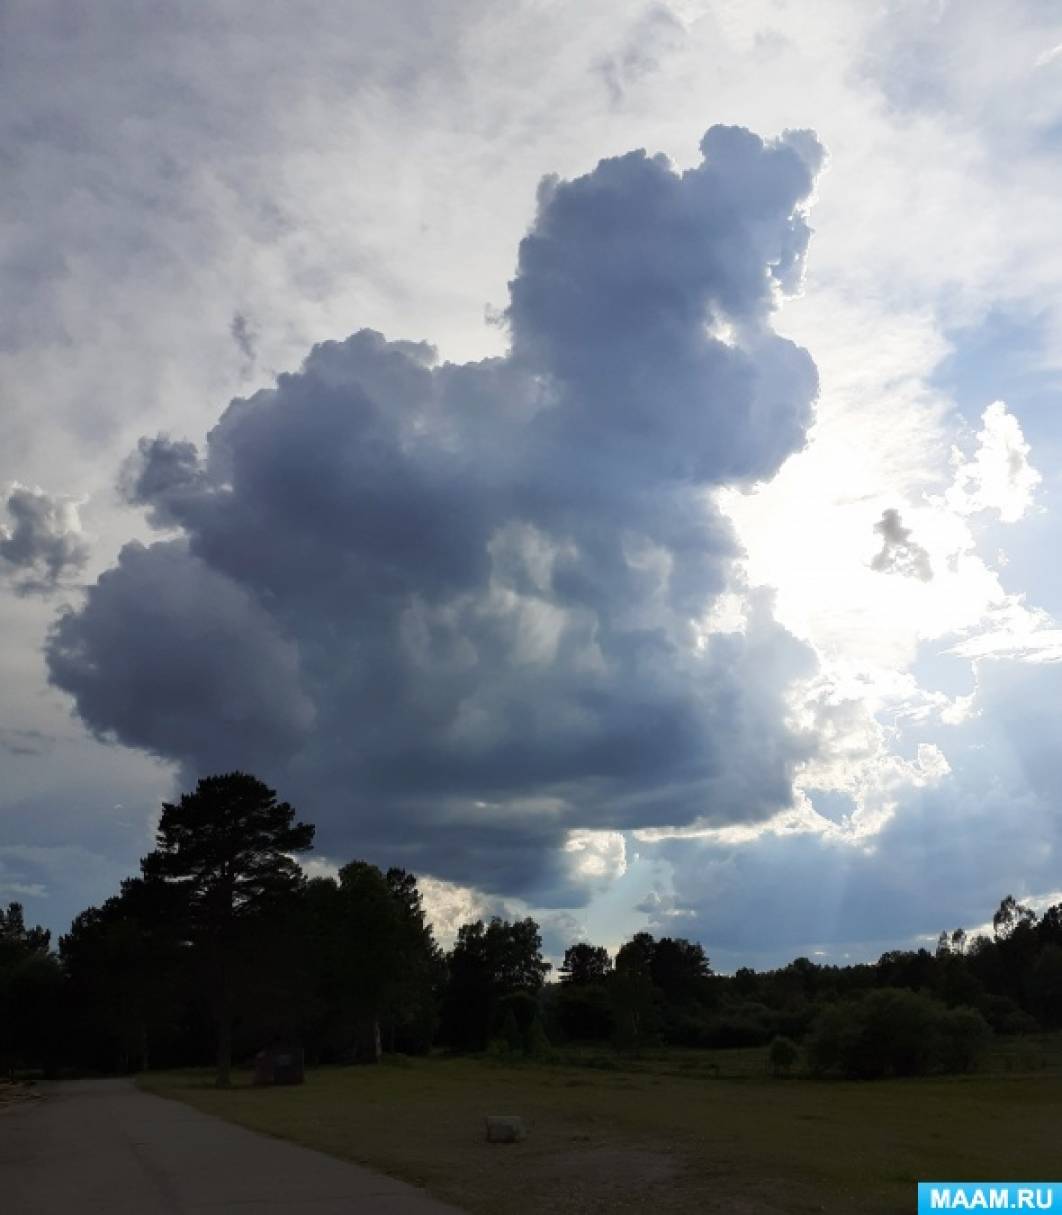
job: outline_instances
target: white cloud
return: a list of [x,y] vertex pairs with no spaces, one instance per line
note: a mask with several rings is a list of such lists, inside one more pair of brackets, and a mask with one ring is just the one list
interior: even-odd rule
[[957,452],[954,484],[947,492],[945,500],[950,508],[961,514],[971,514],[985,510],[997,510],[1003,522],[1014,522],[1021,518],[1032,504],[1035,490],[1043,478],[1029,461],[1030,447],[1025,439],[1018,419],[1008,411],[1005,402],[995,401],[983,412],[982,427],[977,436],[977,447],[972,459],[965,461]]
[[589,883],[606,883],[625,874],[627,870],[626,846],[624,834],[614,831],[577,830],[570,833],[564,845],[564,851],[568,856],[573,874],[576,880]]
[[505,915],[508,909],[496,899],[492,899],[470,887],[428,876],[419,876],[418,883],[425,912],[440,945],[445,949],[450,948],[456,938],[458,930],[463,924],[497,915]]

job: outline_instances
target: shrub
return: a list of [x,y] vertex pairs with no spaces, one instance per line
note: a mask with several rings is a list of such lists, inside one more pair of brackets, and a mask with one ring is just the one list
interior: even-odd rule
[[524,1051],[528,1057],[538,1059],[547,1058],[551,1053],[551,1046],[541,1019],[536,1017],[528,1028],[524,1036]]
[[994,1032],[1004,1035],[1012,1035],[1038,1032],[1039,1026],[1035,1019],[1027,1013],[1012,999],[1003,995],[987,995],[978,1001],[977,1008]]
[[523,1049],[523,1036],[512,1007],[507,1007],[501,1021],[501,1035],[509,1051],[513,1053],[520,1053]]
[[760,1003],[750,1002],[723,1008],[706,1022],[702,1045],[718,1048],[744,1047],[766,1045],[776,1033],[776,1017],[773,1010]]
[[853,1078],[870,1079],[887,1075],[906,1076],[969,1070],[976,1064],[991,1034],[983,1018],[974,1009],[949,1009],[925,995],[902,989],[880,988],[859,999],[832,1006],[820,1014],[808,1042],[808,1058],[813,1071],[820,1073],[835,1071]]
[[974,1069],[986,1050],[991,1038],[991,1029],[981,1014],[974,1009],[965,1006],[944,1011],[940,1016],[938,1026],[937,1059],[940,1070],[947,1072],[967,1072]]
[[770,1069],[775,1076],[787,1074],[797,1062],[799,1055],[798,1047],[790,1038],[783,1036],[776,1036],[771,1042],[768,1055]]
[[566,983],[560,985],[554,996],[552,1014],[563,1037],[573,1041],[607,1041],[615,1032],[615,1020],[609,994],[603,984],[591,985],[579,985]]

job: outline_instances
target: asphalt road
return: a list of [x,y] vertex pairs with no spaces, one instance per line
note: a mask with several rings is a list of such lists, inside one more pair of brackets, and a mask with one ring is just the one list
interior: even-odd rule
[[374,1215],[461,1215],[457,1211],[409,1185],[319,1153],[255,1133],[201,1113],[179,1103],[142,1093],[128,1080],[97,1080],[48,1085],[45,1097],[0,1112],[0,1211],[5,1215],[75,1215],[101,1211],[113,1215],[183,1215],[187,1212],[247,1215]]

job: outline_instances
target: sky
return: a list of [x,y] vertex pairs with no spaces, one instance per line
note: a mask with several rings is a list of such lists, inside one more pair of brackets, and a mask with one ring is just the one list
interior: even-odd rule
[[356,857],[416,871],[441,940],[480,914],[536,915],[550,957],[580,938],[615,947],[639,929],[700,939],[717,968],[776,965],[798,955],[843,963],[985,923],[1008,892],[1040,907],[1061,897],[1062,573],[1054,558],[1062,538],[1062,244],[1062,13],[1045,1],[932,3],[488,0],[198,4],[6,0],[0,17],[0,629],[0,894],[58,933],[82,907],[105,899],[151,847],[161,802],[213,771],[252,770],[317,826],[314,874]]

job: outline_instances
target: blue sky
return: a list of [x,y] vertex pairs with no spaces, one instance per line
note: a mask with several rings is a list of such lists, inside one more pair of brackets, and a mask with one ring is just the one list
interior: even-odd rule
[[149,847],[160,801],[205,772],[241,765],[261,773],[318,825],[318,867],[360,857],[416,869],[443,937],[463,918],[496,910],[539,915],[552,953],[581,936],[614,946],[638,928],[698,937],[719,965],[858,956],[987,919],[1003,894],[1048,901],[1060,888],[1058,857],[1059,512],[1062,255],[1057,239],[1062,21],[1048,4],[619,3],[334,4],[269,11],[236,1],[215,6],[11,4],[0,41],[0,149],[10,187],[0,207],[2,433],[0,543],[0,892],[55,929],[110,892]]

